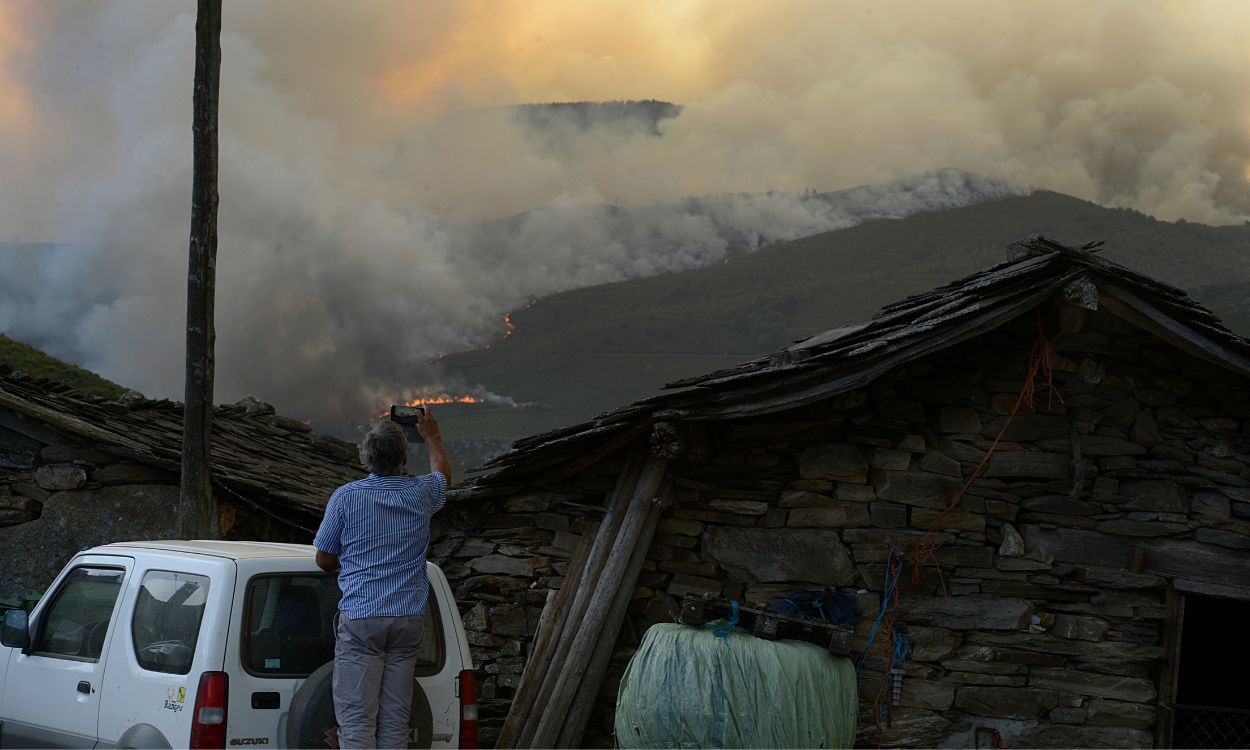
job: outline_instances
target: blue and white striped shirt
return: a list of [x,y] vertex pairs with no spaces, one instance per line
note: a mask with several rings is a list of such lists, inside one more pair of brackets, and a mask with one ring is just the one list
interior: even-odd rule
[[342,486],[333,493],[314,541],[316,549],[339,557],[340,569],[338,580],[342,595],[338,609],[350,619],[390,616],[415,616],[423,613],[428,599],[429,585],[425,567],[430,535],[430,517],[445,504],[446,479],[438,472],[417,477],[373,475]]

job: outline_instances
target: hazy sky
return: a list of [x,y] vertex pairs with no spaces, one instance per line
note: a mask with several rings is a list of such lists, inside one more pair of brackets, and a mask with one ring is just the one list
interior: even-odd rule
[[[536,294],[718,260],[726,226],[767,240],[798,224],[814,231],[840,224],[796,204],[738,204],[714,227],[681,209],[637,214],[626,238],[594,208],[610,202],[630,207],[713,193],[845,188],[954,166],[1016,185],[1047,188],[1173,220],[1236,223],[1250,215],[1250,4],[1239,2],[749,2],[717,1],[343,2],[252,0],[226,3],[223,28],[219,397],[233,399],[249,391],[307,413],[346,414],[368,401],[440,386],[423,362],[439,352],[480,343],[498,334],[500,314]],[[181,330],[190,183],[190,105],[194,3],[169,0],[0,0],[0,240],[74,242],[86,249],[0,266],[0,328],[153,394],[180,392]],[[666,99],[686,106],[654,133],[616,123],[535,133],[505,110],[471,110],[525,101]],[[472,225],[533,209],[539,218],[491,235]],[[351,395],[320,396],[328,382],[359,384]]]

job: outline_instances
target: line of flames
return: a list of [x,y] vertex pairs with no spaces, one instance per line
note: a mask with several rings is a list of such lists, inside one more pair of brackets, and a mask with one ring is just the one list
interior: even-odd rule
[[[511,319],[510,313],[502,313],[502,319],[506,329],[503,335],[499,340],[501,342],[509,337],[515,330],[516,326]],[[492,348],[492,343],[487,343],[483,348],[488,349]]]
[[[446,395],[433,396],[418,398],[403,403],[404,406],[420,406],[435,405],[458,404],[476,404],[485,403],[484,399],[466,395],[462,396]],[[389,410],[381,412],[377,415],[380,419],[389,416]]]
[[[514,332],[517,326],[512,320],[510,313],[502,313],[502,320],[506,329],[499,341],[506,339]],[[446,357],[446,353],[441,352],[429,361],[434,362],[438,362],[442,360]],[[529,301],[525,306],[525,310],[536,305],[537,299]],[[488,349],[492,348],[492,343],[486,343],[483,348]],[[430,402],[433,403],[453,403],[451,402]]]
[[484,399],[466,395],[461,396],[447,395],[439,395],[437,396],[425,397],[414,399],[405,403],[406,406],[417,406],[446,404],[469,403],[484,403]]

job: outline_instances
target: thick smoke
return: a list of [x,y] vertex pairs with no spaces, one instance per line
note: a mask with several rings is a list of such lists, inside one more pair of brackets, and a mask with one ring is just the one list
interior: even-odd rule
[[[325,425],[351,423],[389,400],[466,384],[443,384],[432,357],[502,337],[501,314],[537,296],[568,288],[703,265],[775,241],[891,216],[1002,197],[1031,184],[1172,219],[1223,223],[1243,220],[1248,212],[1246,108],[1250,79],[1236,36],[1243,6],[1109,2],[1081,15],[1068,3],[919,4],[897,9],[826,2],[734,5],[719,3],[339,3],[302,1],[227,4],[223,37],[220,250],[218,268],[218,399],[230,401],[250,392]],[[134,2],[0,5],[0,200],[0,239],[65,243],[66,248],[0,248],[0,329],[153,395],[180,395],[189,195],[193,4]],[[532,100],[670,99],[684,106],[519,109],[502,105]]]

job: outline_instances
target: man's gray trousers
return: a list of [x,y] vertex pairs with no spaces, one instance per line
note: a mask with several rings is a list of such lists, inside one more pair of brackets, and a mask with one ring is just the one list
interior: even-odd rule
[[407,748],[409,739],[409,721],[412,699],[414,669],[423,634],[423,625],[421,616],[401,617],[376,617],[353,620],[340,613],[336,617],[335,667],[333,677],[334,704],[339,725],[339,747],[347,749],[366,748]]

